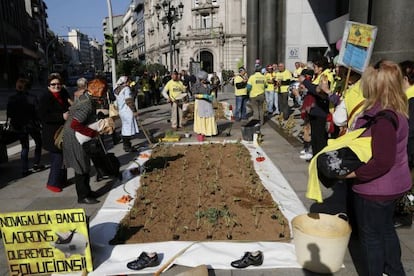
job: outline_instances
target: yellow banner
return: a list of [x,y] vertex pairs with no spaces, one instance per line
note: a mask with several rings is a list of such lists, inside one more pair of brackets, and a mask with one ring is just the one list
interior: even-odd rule
[[349,32],[349,34],[347,42],[351,43],[357,46],[361,46],[367,48],[369,47],[372,42],[372,37],[373,27],[368,25],[358,24],[351,24]]
[[52,210],[6,213],[0,214],[0,225],[6,256],[8,260],[10,275],[28,275],[90,271],[94,270],[93,269],[88,232],[87,219],[83,209],[67,209],[63,210]]

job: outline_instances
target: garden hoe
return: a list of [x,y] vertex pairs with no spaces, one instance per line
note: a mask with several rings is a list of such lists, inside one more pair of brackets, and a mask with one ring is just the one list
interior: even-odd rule
[[150,147],[152,148],[154,145],[151,140],[149,135],[145,128],[143,127],[142,122],[138,119],[137,118],[137,123],[138,123],[140,130],[141,128],[146,138],[147,142],[148,142]]

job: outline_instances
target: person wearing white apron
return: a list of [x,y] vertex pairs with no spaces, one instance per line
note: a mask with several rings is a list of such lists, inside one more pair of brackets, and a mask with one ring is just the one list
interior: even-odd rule
[[139,132],[138,123],[137,125],[136,117],[138,114],[134,101],[134,98],[132,94],[129,85],[129,81],[127,76],[121,76],[118,80],[116,84],[117,86],[114,91],[118,108],[120,118],[122,123],[121,132],[123,143],[123,148],[125,152],[130,152],[134,150],[131,144],[131,140],[133,136]]

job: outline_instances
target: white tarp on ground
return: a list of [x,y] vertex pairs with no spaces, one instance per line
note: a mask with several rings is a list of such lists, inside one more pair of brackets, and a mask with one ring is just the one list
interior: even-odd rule
[[[113,238],[117,230],[118,222],[127,214],[133,203],[133,199],[129,204],[120,204],[115,201],[123,195],[128,194],[133,197],[139,186],[140,176],[132,178],[127,174],[130,170],[125,170],[123,183],[113,189],[107,197],[102,207],[90,224],[90,239],[92,248],[95,270],[89,275],[112,275],[146,273],[154,273],[180,251],[184,251],[172,264],[182,265],[192,267],[204,264],[213,269],[234,269],[229,265],[233,261],[241,258],[246,251],[252,251],[261,250],[264,255],[263,265],[256,267],[251,266],[245,269],[294,268],[301,268],[296,260],[295,249],[293,243],[272,242],[236,242],[229,241],[185,242],[175,241],[111,246],[108,242]],[[245,143],[254,160],[259,154],[265,157],[265,161],[261,162],[254,161],[256,171],[260,177],[263,184],[268,190],[289,222],[297,215],[307,213],[306,209],[277,167],[271,161],[262,149],[250,143]],[[139,271],[130,270],[125,265],[136,258],[144,251],[149,252],[157,252],[162,261],[158,267],[149,268]],[[138,164],[142,165],[147,159],[138,157],[130,168],[138,167]],[[140,154],[150,154],[150,150]]]

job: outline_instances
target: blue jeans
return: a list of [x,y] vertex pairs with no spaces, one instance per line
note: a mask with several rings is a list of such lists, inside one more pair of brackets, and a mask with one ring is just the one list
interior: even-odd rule
[[234,114],[235,120],[242,120],[240,119],[246,120],[247,118],[247,114],[246,107],[248,99],[248,96],[246,95],[242,95],[244,96],[236,96],[236,101],[235,112]]
[[41,157],[42,145],[41,133],[37,131],[30,131],[29,133],[25,132],[18,133],[18,138],[20,142],[21,146],[21,156],[22,168],[22,172],[27,172],[29,168],[29,157],[28,159],[29,151],[29,135],[32,137],[35,143],[35,147],[34,164],[35,164],[39,165]]
[[66,168],[63,167],[63,155],[62,153],[54,152],[50,152],[50,159],[51,165],[48,180],[47,185],[63,188],[66,186],[67,176],[67,172]]
[[354,209],[356,219],[363,257],[365,257],[365,263],[367,271],[365,275],[374,276],[381,276],[385,273],[393,276],[401,276],[406,275],[401,260],[401,251],[399,239],[395,230],[393,220],[393,216],[396,203],[396,200],[382,201],[374,201],[368,200],[356,194],[354,198]]
[[276,112],[274,113],[279,113],[278,102],[278,94],[273,91],[265,91],[266,102],[267,108],[267,112],[269,113],[271,113]]

